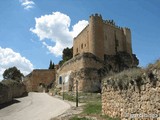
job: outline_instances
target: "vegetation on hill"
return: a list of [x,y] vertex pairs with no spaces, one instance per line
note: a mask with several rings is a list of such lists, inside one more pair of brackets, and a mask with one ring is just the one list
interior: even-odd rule
[[14,67],[9,68],[5,70],[3,74],[3,78],[6,80],[9,79],[16,80],[14,81],[20,82],[21,81],[23,76],[25,76],[19,71],[21,70],[16,69],[18,68],[14,66]]
[[68,47],[64,49],[63,52],[62,59],[59,63],[60,67],[61,66],[67,61],[73,57],[73,46],[72,48],[68,48]]
[[117,73],[112,73],[103,79],[104,84],[106,84],[111,85],[114,89],[115,90],[119,90],[117,89],[123,90],[127,90],[129,86],[129,84],[132,85],[137,85],[135,86],[139,87],[145,83],[146,81],[145,82],[145,77],[148,76],[152,81],[153,86],[155,86],[156,82],[156,80],[157,80],[153,74],[153,71],[157,70],[155,69],[160,69],[160,60],[158,60],[153,64],[149,64],[147,68],[144,69],[140,68],[134,68],[122,71],[123,72]]
[[153,69],[160,69],[160,59],[158,60],[153,64],[149,64],[147,68],[148,69],[152,70]]

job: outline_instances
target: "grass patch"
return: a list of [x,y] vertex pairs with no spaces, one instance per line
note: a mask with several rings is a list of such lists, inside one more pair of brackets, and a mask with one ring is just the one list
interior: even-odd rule
[[109,116],[105,115],[100,116],[106,120],[120,120],[120,118],[113,118]]
[[69,119],[72,120],[91,120],[85,117],[79,118],[81,117],[75,116]]
[[[90,102],[93,101],[97,101],[101,100],[101,94],[99,93],[86,93],[80,92],[79,91],[78,96],[79,103],[88,103],[89,100]],[[65,92],[64,95],[64,99],[69,101],[76,102],[76,93],[74,92]],[[63,93],[61,95],[63,98]]]
[[87,103],[84,107],[84,109],[83,113],[86,114],[101,114],[102,106],[100,101],[96,102],[91,102]]

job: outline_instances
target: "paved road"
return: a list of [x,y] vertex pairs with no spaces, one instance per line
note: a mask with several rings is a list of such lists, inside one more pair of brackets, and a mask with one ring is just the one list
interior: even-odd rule
[[70,108],[70,106],[69,104],[62,101],[56,98],[52,97],[45,93],[28,93],[30,94],[26,97],[16,99],[17,101],[17,102],[9,106],[2,109],[0,109],[0,120],[49,120],[49,119],[57,116],[61,114],[66,111],[66,110]]

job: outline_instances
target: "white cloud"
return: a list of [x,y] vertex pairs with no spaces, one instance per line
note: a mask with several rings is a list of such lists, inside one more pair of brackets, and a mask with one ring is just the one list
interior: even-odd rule
[[[72,30],[69,30],[71,22],[71,20],[69,16],[65,14],[58,12],[53,12],[53,13],[49,15],[45,15],[38,18],[35,18],[35,22],[36,22],[34,30],[32,27],[30,30],[31,31],[39,37],[42,42],[44,46],[46,46],[48,50],[56,56],[58,56],[62,54],[62,50],[67,47],[72,47],[73,43],[73,38],[77,36],[83,29],[88,23],[88,21],[83,20],[78,22],[78,23],[73,26],[72,25]],[[47,39],[52,40],[50,41],[56,44],[53,46],[49,45],[44,41]]]
[[84,20],[82,20],[80,21],[71,28],[73,28],[72,32],[72,36],[75,37],[88,25],[88,21]]
[[24,9],[28,10],[34,7],[35,3],[31,0],[19,0],[21,4],[24,8]]
[[20,54],[13,51],[12,49],[8,48],[1,48],[0,46],[0,80],[4,79],[3,78],[2,75],[5,70],[11,67],[15,66],[25,75],[26,75],[32,71],[33,70],[33,66],[31,62],[27,59],[26,58],[21,56]]

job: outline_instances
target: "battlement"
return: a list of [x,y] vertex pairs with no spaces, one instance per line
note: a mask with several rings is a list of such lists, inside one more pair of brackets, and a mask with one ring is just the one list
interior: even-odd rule
[[92,14],[90,17],[90,18],[93,17],[97,17],[102,18],[101,14],[95,13],[96,14]]

